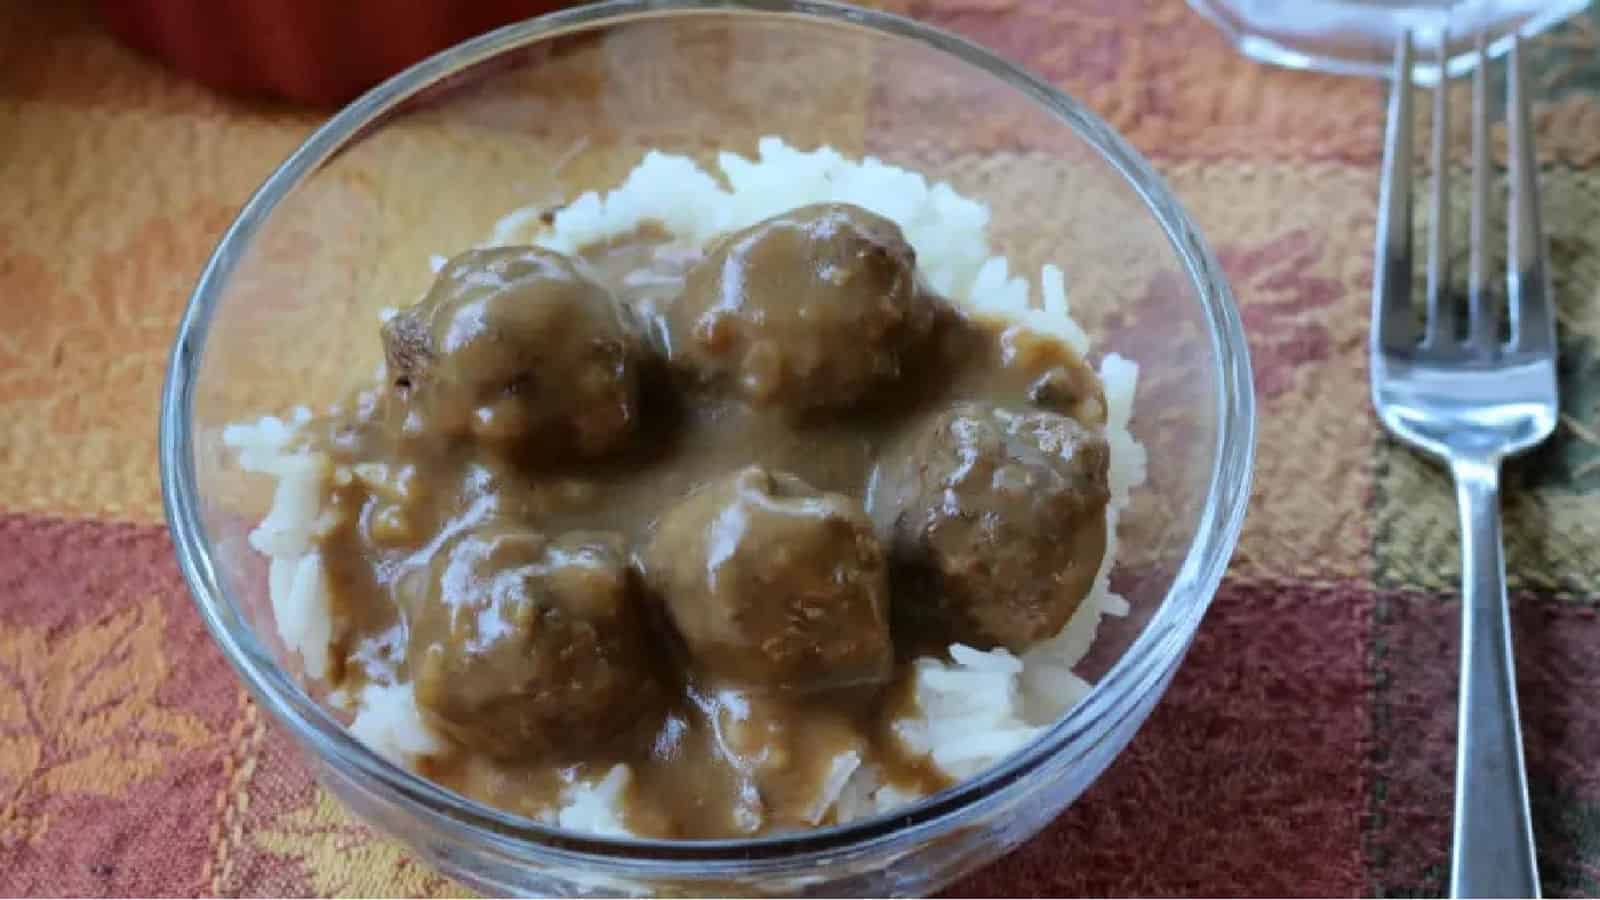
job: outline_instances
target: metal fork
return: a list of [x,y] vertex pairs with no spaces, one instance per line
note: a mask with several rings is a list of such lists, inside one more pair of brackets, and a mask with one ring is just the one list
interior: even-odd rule
[[[1515,685],[1499,511],[1500,461],[1540,443],[1554,431],[1558,415],[1554,311],[1540,223],[1528,92],[1519,43],[1513,42],[1508,59],[1509,207],[1507,276],[1503,301],[1487,279],[1488,156],[1485,57],[1480,40],[1474,78],[1468,320],[1461,324],[1448,293],[1446,150],[1447,79],[1441,78],[1434,93],[1433,185],[1428,235],[1425,327],[1418,331],[1411,290],[1412,44],[1409,34],[1399,44],[1390,101],[1377,232],[1370,348],[1373,405],[1384,424],[1397,438],[1446,462],[1454,476],[1460,518],[1463,574],[1462,625],[1451,896],[1538,897],[1539,889]],[[1509,339],[1502,339],[1502,305],[1509,323]]]

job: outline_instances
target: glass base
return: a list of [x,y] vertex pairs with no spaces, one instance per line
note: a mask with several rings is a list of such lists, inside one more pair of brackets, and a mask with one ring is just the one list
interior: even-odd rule
[[1513,33],[1528,36],[1546,30],[1586,7],[1589,0],[1189,0],[1190,5],[1217,25],[1244,55],[1270,64],[1342,74],[1388,77],[1392,72],[1395,47],[1402,32],[1410,30],[1418,48],[1415,81],[1433,84],[1440,75],[1439,57],[1432,51],[1446,35],[1444,70],[1452,77],[1468,72],[1476,65],[1476,44],[1480,35],[1485,38],[1491,58],[1506,51]]

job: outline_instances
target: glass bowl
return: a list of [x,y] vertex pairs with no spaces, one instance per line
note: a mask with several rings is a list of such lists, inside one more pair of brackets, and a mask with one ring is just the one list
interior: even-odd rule
[[1439,80],[1441,66],[1449,78],[1466,74],[1477,64],[1480,39],[1491,59],[1509,51],[1513,36],[1532,37],[1561,23],[1586,7],[1589,0],[1189,0],[1191,7],[1212,21],[1244,55],[1266,63],[1340,74],[1384,78],[1393,76],[1395,48],[1408,31],[1421,49],[1412,76],[1417,83],[1432,85]]
[[[359,817],[398,838],[443,872],[491,895],[716,894],[918,895],[931,892],[1024,842],[1076,799],[1124,747],[1161,696],[1190,642],[1230,557],[1247,503],[1254,432],[1250,369],[1239,317],[1219,266],[1187,215],[1150,166],[1096,116],[1042,81],[967,41],[892,15],[804,0],[623,0],[586,6],[501,29],[422,62],[361,97],[311,136],[248,201],[203,271],[173,347],[161,426],[163,486],[177,553],[204,621],[257,700],[306,752],[323,783]],[[375,755],[299,685],[274,631],[265,564],[244,540],[270,503],[271,485],[238,469],[221,443],[223,426],[303,404],[323,406],[370,377],[381,355],[375,327],[380,309],[411,303],[431,280],[430,255],[453,253],[485,239],[497,219],[515,207],[558,203],[614,184],[652,146],[708,160],[718,149],[750,154],[765,134],[805,149],[827,143],[848,156],[869,155],[943,179],[992,207],[991,242],[1024,272],[1055,261],[1067,272],[1074,313],[1096,341],[1091,357],[1114,350],[1142,367],[1132,428],[1149,452],[1149,479],[1124,515],[1113,587],[1131,602],[1130,615],[1107,619],[1081,671],[1095,688],[1039,739],[981,775],[896,813],[829,828],[746,840],[698,842],[616,839],[566,832],[465,799]]]

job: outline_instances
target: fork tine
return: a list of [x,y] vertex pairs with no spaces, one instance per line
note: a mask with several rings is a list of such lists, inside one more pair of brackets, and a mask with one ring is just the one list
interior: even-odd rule
[[1431,209],[1428,225],[1426,299],[1428,309],[1424,343],[1432,348],[1455,344],[1457,332],[1455,305],[1448,295],[1449,271],[1448,161],[1449,126],[1448,115],[1448,34],[1441,29],[1436,56],[1439,73],[1433,92],[1431,157],[1432,173]]
[[1525,351],[1553,350],[1555,346],[1554,321],[1543,237],[1539,215],[1538,175],[1529,112],[1530,100],[1522,58],[1520,39],[1514,36],[1509,58],[1508,121],[1510,156],[1510,191],[1508,233],[1508,292],[1513,348]]
[[1408,31],[1400,38],[1391,88],[1377,224],[1372,314],[1374,343],[1384,349],[1407,350],[1415,341],[1415,326],[1410,294],[1412,250],[1411,208],[1410,203],[1412,159],[1412,108],[1411,104],[1412,42]]
[[1472,170],[1469,244],[1470,248],[1468,283],[1469,327],[1468,345],[1488,349],[1498,338],[1498,317],[1493,298],[1486,295],[1488,260],[1487,222],[1490,214],[1488,185],[1490,164],[1488,158],[1487,57],[1485,39],[1480,33],[1477,41],[1473,80],[1472,123]]

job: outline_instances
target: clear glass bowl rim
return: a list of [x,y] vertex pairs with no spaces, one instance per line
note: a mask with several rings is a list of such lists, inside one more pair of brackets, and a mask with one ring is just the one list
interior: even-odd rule
[[[908,18],[822,0],[606,0],[509,25],[441,52],[380,84],[330,118],[280,165],[244,205],[208,260],[186,307],[171,352],[160,415],[160,460],[165,512],[181,569],[208,630],[255,698],[326,763],[344,767],[420,817],[464,829],[473,838],[517,856],[527,852],[558,856],[578,865],[624,862],[697,863],[697,872],[727,874],[772,860],[858,850],[886,841],[940,832],[989,796],[1032,773],[1088,733],[1078,753],[1134,708],[1129,687],[1159,683],[1188,646],[1232,554],[1248,503],[1255,442],[1254,400],[1248,351],[1235,301],[1218,262],[1190,218],[1153,168],[1101,119],[1042,79],[968,40]],[[740,840],[688,841],[604,837],[570,832],[466,799],[384,759],[355,739],[275,662],[218,579],[204,525],[193,452],[193,395],[211,318],[242,252],[285,195],[409,98],[457,73],[510,51],[558,36],[652,18],[711,14],[763,16],[863,30],[916,43],[994,76],[1040,106],[1099,152],[1132,187],[1161,226],[1201,303],[1217,364],[1217,444],[1204,507],[1191,545],[1161,605],[1132,645],[1088,696],[1030,745],[984,773],[904,810],[812,831]]]

